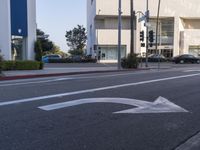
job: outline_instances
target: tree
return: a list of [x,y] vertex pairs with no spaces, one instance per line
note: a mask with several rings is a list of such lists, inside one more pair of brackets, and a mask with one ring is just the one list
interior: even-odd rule
[[57,54],[63,57],[63,58],[67,57],[67,53],[66,53],[60,49],[60,47],[56,45],[54,45],[53,50],[44,52],[43,54],[45,55],[52,54]]
[[83,26],[79,25],[78,26],[71,30],[67,31],[66,30],[66,35],[65,35],[67,43],[67,44],[70,48],[70,53],[73,54],[83,55],[84,52],[83,51],[86,45],[87,36],[86,31],[86,30]]
[[[53,42],[49,39],[49,35],[48,35],[43,31],[41,29],[37,29],[37,40],[40,44],[42,51],[42,55],[53,54],[58,54],[64,57],[66,57],[67,54],[61,51],[59,46],[55,45],[54,42]],[[37,44],[36,46],[38,46]]]
[[2,67],[3,59],[3,57],[0,52],[0,77],[2,75],[2,71],[3,67],[2,69],[3,65]]
[[50,40],[49,39],[48,37],[50,36],[44,33],[46,32],[41,31],[43,30],[37,29],[37,40],[40,42],[43,53],[44,52],[48,51],[52,51],[54,47],[54,43]]
[[35,43],[35,60],[38,61],[42,61],[42,48],[41,43],[38,39]]
[[69,54],[74,55],[80,55],[80,56],[84,55],[84,51],[82,50],[78,50],[74,49],[76,50],[71,50],[70,49]]

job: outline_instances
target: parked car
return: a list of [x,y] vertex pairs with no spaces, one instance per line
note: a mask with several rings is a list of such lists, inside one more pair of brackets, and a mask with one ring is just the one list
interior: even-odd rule
[[200,61],[200,58],[198,58],[192,55],[188,54],[183,54],[185,55],[180,55],[173,58],[173,62],[178,63],[182,63],[180,64],[187,63],[198,63],[199,65]]
[[83,58],[82,56],[78,55],[75,55],[67,57],[67,61],[71,62],[75,62],[78,63],[82,62]]
[[52,60],[59,60],[63,58],[59,55],[55,54],[49,54],[51,55],[47,55],[42,57],[42,61],[45,63],[49,63],[51,59]]
[[151,62],[159,62],[157,61],[163,62],[167,61],[167,58],[160,54],[152,54],[148,56],[148,61]]

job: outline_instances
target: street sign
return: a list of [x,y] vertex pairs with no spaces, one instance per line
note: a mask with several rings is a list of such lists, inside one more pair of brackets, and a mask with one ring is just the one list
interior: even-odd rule
[[86,104],[99,103],[108,103],[123,104],[127,105],[134,106],[134,108],[129,109],[120,111],[114,112],[114,114],[135,114],[154,113],[169,113],[188,112],[188,111],[173,103],[166,99],[162,97],[158,97],[154,102],[151,102],[134,99],[122,98],[94,98],[82,99],[71,101],[60,103],[54,104],[38,107],[38,108],[46,111],[50,111],[75,106]]
[[144,15],[138,19],[138,22],[141,22],[146,20],[146,16]]

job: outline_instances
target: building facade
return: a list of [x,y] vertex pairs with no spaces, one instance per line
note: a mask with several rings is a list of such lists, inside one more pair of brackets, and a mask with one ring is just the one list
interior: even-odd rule
[[3,55],[4,59],[9,60],[33,60],[34,58],[34,43],[36,39],[36,0],[1,0],[0,3],[0,54]]
[[[158,48],[161,54],[162,54],[166,57],[171,57],[182,54],[192,54],[196,56],[200,56],[200,4],[199,0],[167,0],[161,2],[160,17],[158,27]],[[88,34],[87,53],[92,55],[97,58],[102,62],[112,62],[117,61],[117,53],[118,31],[118,0],[87,0],[87,26]],[[130,52],[130,9],[130,0],[122,0],[122,57],[126,55]],[[137,13],[137,19],[135,37],[135,52],[142,55],[146,55],[146,49],[141,46],[140,35],[140,31],[146,31],[144,24],[144,21],[140,22],[137,20],[141,17],[141,13]],[[158,0],[149,0],[150,19],[149,22],[149,30],[156,32],[156,21]],[[146,13],[146,0],[134,0],[134,11]],[[148,49],[148,54],[156,53],[155,48],[155,43],[153,46]],[[145,44],[145,42],[141,42]]]

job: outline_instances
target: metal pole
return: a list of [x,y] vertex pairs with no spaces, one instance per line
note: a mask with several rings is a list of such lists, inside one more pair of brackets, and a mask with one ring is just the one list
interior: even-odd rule
[[130,0],[130,15],[131,19],[130,17],[131,32],[131,36],[130,49],[130,53],[133,54],[134,52],[134,18],[133,14],[134,16],[133,11],[133,0]]
[[3,57],[1,52],[1,48],[0,51],[0,78],[2,74],[2,65]]
[[[157,17],[156,28],[156,52],[158,55],[158,70],[160,70],[160,53],[158,49],[158,28],[159,20],[160,10],[160,6],[161,0],[159,0],[158,5]],[[160,37],[161,39],[161,34]]]
[[122,14],[121,7],[121,0],[119,0],[119,6],[118,13],[119,11],[118,20],[118,70],[121,70],[121,18],[122,20],[121,15]]
[[148,5],[148,0],[145,2],[147,3],[146,7],[147,5],[146,10],[146,62],[145,66],[148,67],[148,49],[149,41],[149,37],[148,33],[149,31],[148,27],[149,17],[149,5],[148,7],[149,3]]
[[[99,49],[99,29],[97,27],[97,45],[96,49],[97,47],[96,52],[96,57],[98,58],[96,58],[98,63],[99,61],[100,63],[101,57]],[[99,8],[98,13],[99,16],[101,10]]]

